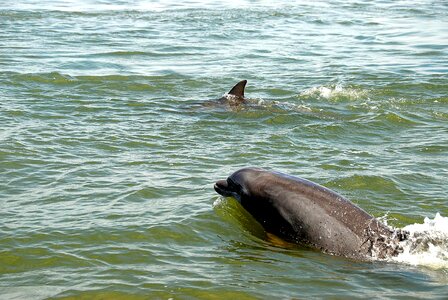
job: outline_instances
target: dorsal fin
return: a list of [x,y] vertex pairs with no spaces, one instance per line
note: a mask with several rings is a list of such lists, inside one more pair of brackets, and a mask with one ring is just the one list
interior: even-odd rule
[[247,81],[248,80],[243,80],[239,82],[227,93],[230,95],[236,96],[237,97],[244,98],[244,91]]

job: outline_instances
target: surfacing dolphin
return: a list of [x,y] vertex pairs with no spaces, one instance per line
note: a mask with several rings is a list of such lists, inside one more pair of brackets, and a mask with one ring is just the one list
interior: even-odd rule
[[229,105],[230,106],[238,106],[244,103],[245,101],[244,95],[245,87],[247,83],[247,80],[243,80],[239,82],[238,82],[230,91],[218,100],[220,103]]
[[239,110],[243,105],[247,103],[247,100],[244,95],[245,89],[246,83],[247,85],[247,80],[242,80],[235,85],[229,92],[225,94],[220,98],[206,101],[200,103],[201,106],[206,107],[212,107],[221,106],[229,108],[232,110]]
[[229,92],[219,99],[219,102],[224,103],[226,103],[231,106],[237,106],[243,103],[244,103],[244,89],[246,88],[247,80],[242,80],[236,84],[235,85]]
[[247,211],[262,225],[267,232],[277,235],[287,240],[313,247],[327,253],[342,256],[358,259],[383,258],[396,255],[402,251],[397,242],[406,239],[406,232],[394,231],[345,198],[329,189],[307,180],[277,172],[269,171],[258,168],[244,168],[235,172],[225,180],[220,180],[215,183],[214,189],[222,196],[236,198]]

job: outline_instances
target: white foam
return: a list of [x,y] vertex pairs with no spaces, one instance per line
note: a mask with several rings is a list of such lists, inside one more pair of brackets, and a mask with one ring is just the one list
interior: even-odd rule
[[225,203],[225,198],[223,197],[219,197],[214,201],[212,206],[215,208],[223,206]]
[[403,252],[397,256],[390,258],[390,260],[411,265],[418,266],[416,265],[425,266],[434,269],[448,269],[448,217],[443,217],[438,212],[434,218],[435,219],[425,218],[423,224],[412,224],[405,227],[402,229],[409,232],[409,238],[404,241],[400,242],[400,244],[403,248]]
[[355,100],[367,97],[368,93],[368,90],[357,89],[350,87],[346,87],[341,84],[335,84],[337,85],[323,86],[313,87],[301,92],[300,96],[313,96],[318,98],[329,99],[333,99],[344,98],[352,100]]

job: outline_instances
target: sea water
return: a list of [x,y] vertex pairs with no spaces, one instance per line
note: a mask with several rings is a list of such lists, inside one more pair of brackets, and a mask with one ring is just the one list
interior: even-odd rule
[[[0,1],[0,299],[212,299],[407,298],[446,299],[448,293],[447,248],[448,110],[448,6],[446,1],[150,1],[110,1],[88,0],[54,1]],[[223,199],[213,191],[214,182],[245,166],[262,167],[309,179],[338,192],[393,227],[410,231],[410,239],[403,242],[403,253],[386,261],[356,261],[269,239],[261,227],[233,199]],[[247,79],[247,104],[235,109],[213,103],[241,79]]]

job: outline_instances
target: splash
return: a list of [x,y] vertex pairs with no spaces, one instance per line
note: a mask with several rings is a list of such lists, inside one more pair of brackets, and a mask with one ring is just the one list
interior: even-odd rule
[[400,245],[404,251],[397,256],[389,259],[392,261],[418,266],[416,265],[425,266],[434,269],[448,269],[448,217],[443,217],[438,212],[434,218],[435,219],[425,218],[423,224],[412,224],[404,227],[402,230],[410,232],[409,233],[408,239],[400,242]]
[[337,84],[335,85],[325,86],[313,87],[306,90],[300,93],[300,96],[310,97],[316,97],[320,99],[336,100],[341,99],[357,100],[368,97],[368,90],[359,89],[348,86],[344,86],[341,84]]
[[213,203],[213,208],[219,208],[223,206],[226,202],[224,197],[218,197]]

